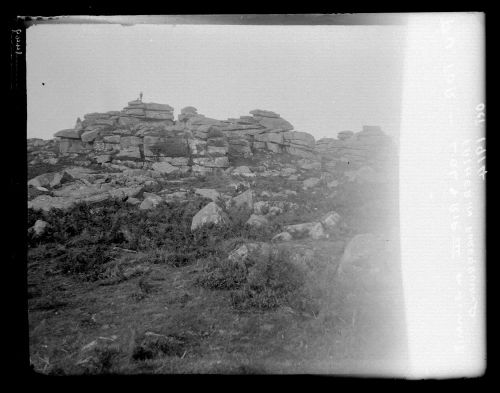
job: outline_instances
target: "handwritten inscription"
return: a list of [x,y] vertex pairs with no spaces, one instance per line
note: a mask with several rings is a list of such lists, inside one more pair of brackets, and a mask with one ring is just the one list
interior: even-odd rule
[[19,55],[23,54],[22,53],[21,37],[22,31],[21,29],[11,31],[14,33],[14,37],[15,53]]
[[[486,172],[484,162],[486,157],[485,138],[483,137],[477,139],[476,144],[476,149],[477,163],[481,165],[478,170],[478,174],[484,182],[487,171]],[[478,126],[482,126],[485,121],[485,103],[481,103],[476,106],[476,115],[475,124]]]

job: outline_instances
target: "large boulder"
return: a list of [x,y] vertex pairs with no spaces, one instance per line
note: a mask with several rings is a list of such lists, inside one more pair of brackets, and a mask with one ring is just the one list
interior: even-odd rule
[[191,231],[194,231],[206,225],[225,225],[228,221],[228,217],[220,207],[214,202],[211,202],[203,208],[193,217],[191,227]]
[[174,118],[173,114],[170,112],[165,112],[157,111],[147,110],[143,113],[145,114],[145,118],[149,119],[166,120],[173,120]]
[[275,130],[279,130],[288,131],[294,129],[293,125],[284,119],[280,118],[260,117],[258,120],[260,125],[268,129]]
[[197,114],[197,109],[195,107],[191,106],[188,106],[181,109],[181,114]]
[[311,149],[315,148],[315,140],[312,135],[305,132],[293,131],[288,131],[283,133],[284,143],[294,146],[300,146]]
[[186,138],[180,136],[174,137],[163,137],[150,135],[146,135],[144,138],[144,155],[150,157],[158,156],[169,157],[184,157],[189,156],[189,149],[188,144]]
[[284,140],[282,132],[266,132],[268,133],[263,133],[255,135],[254,136],[254,141],[263,142],[268,142],[278,144],[283,144]]
[[357,169],[365,165],[369,166],[374,165],[378,166],[385,163],[390,162],[393,157],[397,156],[397,152],[392,140],[388,135],[384,134],[379,126],[364,126],[362,131],[355,133],[345,131],[338,134],[338,139],[328,138],[324,138],[317,141],[316,148],[324,160],[334,163],[349,163],[349,168]]
[[52,209],[68,209],[74,205],[74,201],[68,198],[62,197],[54,197],[47,195],[41,195],[28,202],[28,208],[32,208],[36,211],[42,210],[43,211],[49,211]]
[[95,129],[87,131],[86,131],[81,134],[81,140],[84,142],[91,142],[95,140],[99,135],[100,133],[100,129]]
[[253,191],[249,189],[242,193],[232,198],[232,203],[237,207],[242,207],[246,206],[248,209],[252,210],[253,208]]
[[109,162],[113,159],[112,158],[110,154],[102,154],[104,155],[99,155],[95,157],[96,162],[101,164]]
[[127,128],[131,128],[141,122],[141,119],[135,118],[137,117],[124,116],[120,116],[117,121],[117,125],[120,127]]
[[141,146],[143,143],[143,139],[139,137],[128,135],[119,134],[121,135],[120,140],[120,147],[121,149],[125,149],[131,147]]
[[174,108],[167,104],[149,103],[143,103],[144,107],[144,109],[151,111],[156,111],[173,112]]
[[72,138],[61,138],[58,143],[59,153],[63,155],[74,153],[81,153],[87,150],[90,150],[91,146],[84,142],[80,139]]
[[274,118],[279,118],[280,116],[280,115],[274,112],[265,110],[256,109],[249,112],[249,113],[255,116],[265,117]]
[[128,108],[124,109],[124,114],[131,116],[142,117],[146,116],[145,115],[145,113],[144,109],[140,108]]
[[139,209],[142,210],[147,210],[155,208],[159,204],[163,201],[162,197],[152,193],[148,193],[144,192],[144,198],[143,202],[139,205]]
[[324,231],[323,225],[319,222],[310,222],[308,223],[304,223],[285,226],[284,230],[292,235],[293,238],[298,238],[309,237],[313,239],[322,239],[328,237]]
[[355,236],[350,240],[345,248],[338,267],[338,273],[341,274],[347,271],[367,270],[377,272],[384,268],[387,254],[387,245],[383,238],[370,233],[360,234]]
[[231,174],[233,175],[247,177],[255,177],[256,175],[251,170],[248,166],[239,166],[232,170]]
[[229,161],[228,157],[224,156],[220,157],[199,157],[193,158],[193,163],[200,166],[204,167],[213,168],[227,168],[229,165]]
[[141,159],[141,154],[140,147],[138,146],[131,146],[122,149],[117,153],[116,158],[129,159]]
[[56,187],[65,182],[73,180],[73,177],[69,173],[65,171],[60,171],[62,172],[58,172],[48,173],[42,174],[28,181],[28,186],[36,187],[42,187],[46,188],[48,187],[52,188]]
[[66,138],[71,139],[80,139],[83,132],[83,129],[75,130],[77,129],[65,129],[60,131],[59,131],[54,134],[54,137]]
[[227,139],[229,144],[228,151],[228,155],[232,157],[242,157],[247,158],[253,155],[251,148],[251,143],[244,137],[231,137]]
[[120,144],[121,138],[119,135],[108,135],[103,137],[103,142],[113,144]]

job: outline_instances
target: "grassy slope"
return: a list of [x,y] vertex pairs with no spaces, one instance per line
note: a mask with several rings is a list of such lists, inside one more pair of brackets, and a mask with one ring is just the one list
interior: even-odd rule
[[[200,284],[200,277],[207,279],[207,266],[218,258],[223,258],[237,245],[247,240],[262,241],[269,239],[269,234],[245,230],[236,218],[230,231],[214,232],[196,237],[189,232],[190,219],[205,202],[197,201],[182,207],[161,206],[148,214],[123,205],[103,205],[100,210],[82,206],[74,210],[72,216],[56,214],[44,217],[56,228],[45,240],[30,242],[28,264],[30,343],[31,362],[37,371],[56,374],[95,373],[349,373],[373,371],[387,367],[393,370],[396,359],[404,358],[404,348],[396,344],[403,339],[400,281],[398,269],[387,280],[395,285],[369,288],[355,279],[339,282],[326,275],[322,295],[315,298],[315,307],[296,307],[294,300],[300,300],[301,292],[290,292],[293,301],[279,301],[278,306],[265,309],[248,306],[235,308],[233,288],[211,289]],[[325,261],[336,264],[343,249],[343,242],[353,233],[379,229],[385,223],[379,218],[393,211],[386,203],[390,198],[372,189],[346,191],[334,197],[325,189],[303,192],[297,183],[273,179],[260,179],[251,187],[257,191],[265,190],[296,189],[300,194],[288,199],[301,206],[299,213],[285,213],[273,222],[275,231],[283,224],[308,221],[319,217],[328,210],[337,210],[347,218],[350,230],[334,241],[305,241],[316,253],[319,267]],[[203,179],[190,185],[229,191],[227,178]],[[145,271],[125,279],[119,272],[120,266],[145,266]],[[93,253],[105,255],[104,267],[87,264]],[[119,230],[128,222],[129,237],[124,237]],[[66,268],[77,261],[81,269],[76,271]],[[30,221],[40,217],[32,213]]]

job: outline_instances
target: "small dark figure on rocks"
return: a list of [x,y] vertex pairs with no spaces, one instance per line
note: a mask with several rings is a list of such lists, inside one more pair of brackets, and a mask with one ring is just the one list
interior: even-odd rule
[[144,92],[140,92],[139,102],[140,100],[142,103],[143,93]]

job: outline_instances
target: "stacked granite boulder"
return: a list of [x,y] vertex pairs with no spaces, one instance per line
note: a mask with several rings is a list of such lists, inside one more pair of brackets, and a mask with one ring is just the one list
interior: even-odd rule
[[218,120],[210,118],[198,113],[196,108],[190,106],[181,109],[181,113],[178,117],[178,123],[184,127],[187,136],[187,140],[191,159],[191,168],[193,173],[198,174],[202,174],[215,171],[229,167],[229,163],[228,154],[229,146],[227,138],[220,130],[221,122]]
[[304,157],[314,157],[313,151],[315,143],[314,137],[306,132],[293,131],[293,125],[276,113],[271,111],[257,109],[250,111],[251,116],[242,116],[238,119],[228,119],[227,124],[222,130],[228,138],[230,148],[229,155],[240,156],[238,155],[248,156],[252,155],[252,151],[259,150],[266,150],[276,153],[287,153]]
[[129,116],[135,117],[140,119],[153,120],[158,120],[162,121],[166,125],[170,125],[174,124],[173,108],[167,104],[149,103],[144,103],[139,100],[128,102],[128,106],[124,108],[123,113]]
[[383,132],[379,126],[364,126],[362,131],[355,133],[351,131],[343,131],[338,133],[338,138],[324,138],[317,141],[316,146],[316,150],[320,155],[324,163],[325,168],[334,170],[340,166],[348,166],[354,169],[367,165],[379,167],[395,157],[395,148],[391,138]]
[[55,134],[60,154],[66,155],[83,153],[95,156],[96,161],[102,163],[112,161],[139,161],[144,163],[144,167],[151,168],[167,173],[191,171],[200,174],[230,167],[229,159],[252,156],[257,151],[264,150],[276,153],[288,153],[303,157],[314,158],[314,137],[304,132],[294,131],[292,125],[275,112],[257,109],[250,112],[251,116],[242,116],[237,119],[217,120],[199,114],[196,108],[189,106],[182,109],[175,121],[172,106],[155,103],[144,103],[140,100],[130,101],[122,111],[112,111],[104,113],[92,113],[85,115],[82,122],[79,118],[74,128],[60,131]]

